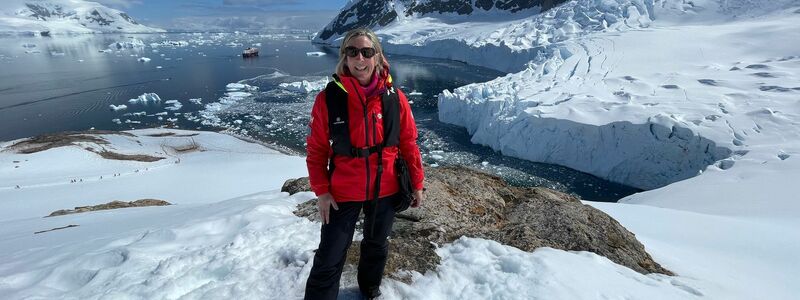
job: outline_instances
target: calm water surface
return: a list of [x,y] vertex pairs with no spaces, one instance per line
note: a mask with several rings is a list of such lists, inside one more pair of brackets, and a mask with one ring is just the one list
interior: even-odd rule
[[[119,130],[165,126],[190,129],[225,130],[257,139],[299,153],[303,153],[309,113],[316,91],[306,92],[282,88],[281,84],[297,82],[324,82],[335,67],[337,52],[310,43],[305,35],[242,35],[225,34],[113,35],[109,34],[46,38],[0,38],[0,127],[0,141],[68,130],[104,129]],[[464,165],[498,174],[514,184],[522,186],[544,186],[571,193],[588,200],[615,201],[638,190],[559,166],[535,163],[503,156],[489,148],[472,144],[466,129],[438,122],[436,96],[441,91],[471,83],[487,81],[503,75],[497,71],[446,60],[390,55],[391,70],[396,83],[409,95],[420,132],[420,142],[424,161],[437,165]],[[242,82],[259,88],[250,96],[213,114],[222,121],[214,126],[203,124],[200,112],[225,95],[227,83]],[[157,93],[162,103],[132,104],[127,101],[145,93]],[[144,47],[127,48],[106,52],[111,43],[143,40]],[[258,58],[244,59],[239,56],[241,50],[252,45],[260,45],[261,53]],[[166,100],[178,100],[183,106],[176,110],[167,110]],[[150,44],[185,40],[189,45],[166,46]],[[108,105],[128,105],[127,109],[112,112]],[[308,56],[309,51],[327,53],[321,56]],[[203,99],[201,105],[187,101],[193,98]],[[147,62],[138,61],[140,57],[150,58]]]

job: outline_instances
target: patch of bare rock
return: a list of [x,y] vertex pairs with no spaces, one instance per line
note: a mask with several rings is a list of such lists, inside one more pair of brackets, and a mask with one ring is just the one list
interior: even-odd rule
[[[463,167],[426,167],[426,201],[420,208],[410,209],[397,215],[390,239],[390,253],[385,274],[404,281],[409,281],[408,271],[413,270],[424,274],[428,270],[434,270],[440,261],[434,248],[454,241],[462,236],[489,239],[527,251],[542,247],[548,247],[571,251],[589,251],[608,258],[618,264],[625,266],[643,274],[658,273],[669,275],[674,274],[655,262],[634,235],[605,213],[581,202],[575,197],[556,191],[544,188],[523,188],[511,186],[498,177]],[[354,242],[350,247],[343,280],[354,279],[358,256],[358,242]],[[319,222],[315,199],[299,205],[294,214]],[[310,190],[307,177],[287,181],[281,191],[292,193]]]
[[172,204],[164,200],[152,199],[142,199],[130,202],[118,201],[113,201],[103,204],[91,206],[83,206],[72,209],[57,210],[46,217],[52,217],[85,212],[114,209],[134,207],[161,206],[171,205]]

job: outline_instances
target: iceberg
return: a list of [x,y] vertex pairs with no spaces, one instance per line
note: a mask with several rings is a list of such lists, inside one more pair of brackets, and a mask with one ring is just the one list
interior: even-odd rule
[[123,104],[121,105],[115,105],[111,104],[113,105],[109,105],[110,109],[114,111],[117,111],[127,109],[127,106]]
[[137,104],[147,104],[152,103],[161,102],[161,100],[159,96],[155,93],[145,93],[134,99],[130,99],[128,103]]

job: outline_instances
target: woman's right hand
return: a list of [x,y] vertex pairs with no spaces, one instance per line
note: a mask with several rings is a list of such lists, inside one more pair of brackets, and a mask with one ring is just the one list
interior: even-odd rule
[[330,207],[333,207],[333,209],[338,210],[338,207],[334,199],[330,193],[326,193],[318,197],[318,209],[321,218],[324,224],[328,224],[330,220],[329,215],[330,217]]

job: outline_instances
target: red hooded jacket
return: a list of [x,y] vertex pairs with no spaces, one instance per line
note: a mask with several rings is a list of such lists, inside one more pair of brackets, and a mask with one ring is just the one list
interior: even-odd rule
[[[337,202],[365,201],[373,198],[377,169],[378,154],[374,153],[365,158],[351,157],[340,155],[333,156],[335,169],[329,180],[328,167],[328,160],[334,154],[329,142],[328,113],[325,91],[321,91],[317,96],[312,110],[310,124],[311,131],[307,139],[307,165],[311,189],[318,196],[330,192]],[[400,154],[406,160],[414,190],[422,190],[424,177],[420,152],[416,142],[418,135],[414,119],[407,98],[400,90],[396,88],[400,102],[400,125],[399,144],[383,148],[383,173],[381,177],[380,197],[385,197],[397,193],[399,189],[394,167],[395,158]],[[382,117],[381,93],[365,99],[364,89],[353,76],[340,75],[340,82],[347,93],[350,141],[355,148],[366,148],[382,144],[384,135]],[[385,69],[378,83],[382,90],[392,87],[391,77]],[[364,103],[366,103],[368,120],[365,125],[364,114]]]

